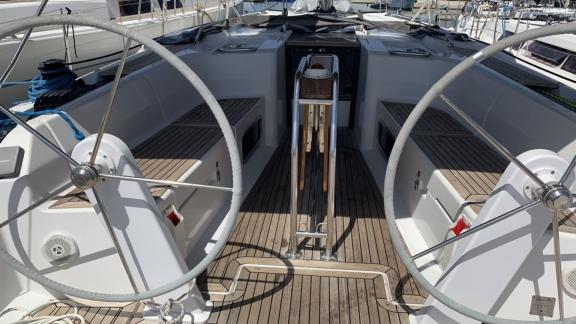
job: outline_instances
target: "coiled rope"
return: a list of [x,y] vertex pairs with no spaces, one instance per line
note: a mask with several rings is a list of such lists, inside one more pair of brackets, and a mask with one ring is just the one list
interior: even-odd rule
[[[15,85],[25,83],[29,85],[28,90],[28,101],[33,102],[41,95],[49,91],[61,90],[74,88],[77,76],[71,70],[64,66],[57,68],[46,69],[29,81],[10,82],[9,85]],[[85,136],[76,126],[65,112],[57,109],[47,109],[40,111],[15,112],[17,116],[35,117],[45,115],[58,114],[72,130],[74,138],[79,141],[83,140]],[[6,135],[11,129],[15,127],[15,122],[0,113],[0,135]]]
[[66,67],[61,67],[59,68],[43,71],[39,74],[29,81],[28,94],[28,100],[34,103],[39,96],[49,91],[68,89],[73,88],[77,77],[75,74]]
[[[19,312],[26,313],[21,318],[12,324],[85,324],[85,320],[82,316],[78,314],[78,308],[73,304],[69,302],[65,302],[56,300],[41,305],[35,308],[31,311],[25,310],[27,309],[17,307],[9,308],[0,313],[0,317],[12,312]],[[48,315],[35,317],[33,316],[46,307],[57,303],[61,303],[71,307],[73,312],[67,314],[50,316],[52,315]]]

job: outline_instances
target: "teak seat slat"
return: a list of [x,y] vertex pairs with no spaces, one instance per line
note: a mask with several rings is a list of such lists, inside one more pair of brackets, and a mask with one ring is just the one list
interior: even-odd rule
[[[222,138],[222,133],[209,107],[205,104],[200,104],[174,122],[143,142],[133,150],[134,157],[144,177],[152,179],[177,181]],[[236,125],[258,102],[259,98],[243,98],[239,99],[228,99],[218,100],[231,125]],[[91,206],[84,194],[77,189],[65,196],[60,198],[51,208],[82,208]],[[167,188],[155,188],[150,190],[154,197],[160,197],[166,192]]]

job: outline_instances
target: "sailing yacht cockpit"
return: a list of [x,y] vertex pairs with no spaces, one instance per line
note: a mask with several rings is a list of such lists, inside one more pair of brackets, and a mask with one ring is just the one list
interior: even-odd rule
[[[576,315],[576,219],[573,200],[576,177],[576,91],[518,63],[502,51],[519,42],[576,31],[575,23],[559,24],[519,33],[487,47],[463,35],[386,14],[370,21],[360,13],[348,14],[335,10],[346,5],[323,1],[314,12],[264,12],[216,21],[152,39],[116,23],[78,16],[40,16],[0,27],[0,39],[28,29],[56,25],[90,26],[114,35],[124,47],[120,59],[58,87],[38,92],[33,100],[0,107],[0,289],[0,323],[134,323],[139,322],[228,323],[499,323],[542,321],[568,324]],[[56,57],[45,57],[40,77],[46,84],[68,74],[68,66]]]

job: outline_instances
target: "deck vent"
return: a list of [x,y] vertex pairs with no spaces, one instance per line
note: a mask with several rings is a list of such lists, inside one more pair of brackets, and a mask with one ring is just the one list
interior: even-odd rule
[[56,234],[49,237],[44,244],[42,250],[43,254],[47,261],[53,264],[59,264],[70,261],[77,255],[78,251],[77,245],[75,240],[70,237],[60,234]]
[[573,296],[576,296],[576,267],[571,267],[564,270],[564,276],[563,280],[565,288],[568,293]]

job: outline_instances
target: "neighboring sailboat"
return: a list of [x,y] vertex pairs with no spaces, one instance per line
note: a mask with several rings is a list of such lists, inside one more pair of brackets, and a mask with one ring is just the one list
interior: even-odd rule
[[[49,0],[41,14],[46,15],[72,15],[87,16],[116,22],[152,38],[226,17],[226,4],[230,6],[228,14],[234,16],[237,10],[232,8],[235,4],[233,0],[227,2],[223,0],[172,0],[168,1],[158,0],[125,1],[120,0]],[[81,75],[118,59],[123,47],[118,37],[109,33],[91,28],[74,28],[70,26],[49,29],[43,28],[37,29],[32,33],[28,48],[20,58],[7,81],[16,81],[29,80],[38,73],[37,66],[41,58],[64,59],[72,70]],[[37,1],[9,1],[0,3],[0,27],[35,15],[41,2]],[[5,69],[13,57],[24,34],[20,34],[0,41],[0,72]],[[22,85],[0,89],[0,104],[11,105],[17,101],[25,100],[26,86]],[[141,48],[135,45],[132,53]]]
[[[510,2],[469,2],[458,19],[456,24],[455,31],[463,33],[488,44],[517,33],[553,24],[572,22],[576,17],[576,9],[567,7],[562,1],[547,4],[542,3],[538,6],[515,6]],[[514,46],[507,51],[521,60],[526,66],[545,71],[552,78],[576,87],[576,36],[571,34],[546,37]]]

